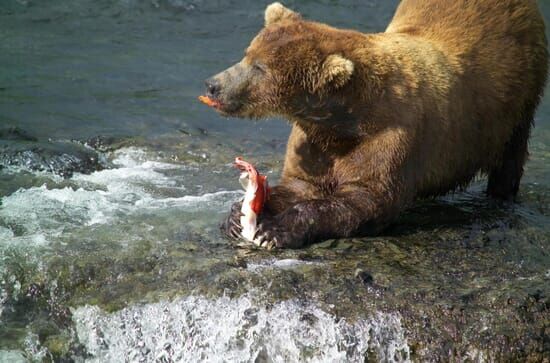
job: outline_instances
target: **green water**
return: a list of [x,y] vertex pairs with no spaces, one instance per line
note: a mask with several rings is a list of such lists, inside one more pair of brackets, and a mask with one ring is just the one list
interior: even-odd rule
[[[541,359],[549,355],[548,332],[550,316],[550,95],[545,97],[536,118],[527,165],[517,205],[500,205],[484,197],[484,179],[476,180],[468,190],[417,205],[381,236],[358,240],[329,241],[297,251],[242,250],[220,237],[217,224],[241,193],[231,162],[238,154],[251,159],[275,184],[280,173],[289,127],[282,119],[257,122],[221,118],[195,100],[203,90],[203,80],[238,60],[263,21],[264,2],[247,1],[121,0],[88,0],[62,1],[4,0],[0,9],[0,130],[18,127],[32,138],[0,136],[0,146],[5,158],[0,174],[0,362],[31,361],[298,361],[414,361],[459,359],[465,361]],[[367,31],[383,31],[398,1],[294,1],[285,3],[307,17],[335,25]],[[61,177],[52,161],[66,162],[62,154],[95,156],[98,170],[88,174],[77,171]],[[103,137],[97,154],[82,144],[97,136]],[[540,1],[542,11],[550,20],[550,2]]]

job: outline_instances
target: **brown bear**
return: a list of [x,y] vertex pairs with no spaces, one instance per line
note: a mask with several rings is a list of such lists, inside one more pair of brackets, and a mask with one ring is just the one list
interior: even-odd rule
[[[511,200],[516,195],[527,154],[527,143],[535,112],[546,82],[548,57],[544,23],[535,0],[403,0],[385,33],[370,34],[340,29],[307,20],[278,3],[268,6],[265,13],[265,26],[248,47],[242,61],[207,81],[207,93],[220,113],[231,116],[255,118],[277,115],[287,118],[292,125],[280,184],[274,187],[259,224],[256,238],[261,245],[293,248],[325,239],[376,234],[417,198],[437,196],[467,185],[477,173],[488,174],[488,195]],[[240,236],[240,203],[236,203],[222,228],[229,236]]]

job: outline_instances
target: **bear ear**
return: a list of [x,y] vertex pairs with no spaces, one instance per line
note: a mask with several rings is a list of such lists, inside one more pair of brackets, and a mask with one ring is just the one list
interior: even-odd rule
[[313,87],[318,90],[330,84],[335,88],[339,88],[345,85],[350,79],[354,71],[354,63],[350,60],[336,54],[334,54],[327,57],[323,63],[320,72],[320,76],[316,87]]
[[275,2],[266,7],[265,13],[265,25],[266,27],[277,22],[284,20],[295,20],[300,18],[299,14],[285,7],[279,2]]

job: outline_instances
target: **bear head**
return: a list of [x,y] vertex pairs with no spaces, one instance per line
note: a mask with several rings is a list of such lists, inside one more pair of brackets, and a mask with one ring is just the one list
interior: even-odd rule
[[303,20],[302,16],[278,3],[273,3],[265,10],[265,26],[252,41],[241,61],[206,81],[207,96],[215,101],[216,109],[224,115],[239,117],[260,118],[279,115],[294,120],[306,120],[312,122],[323,122],[336,113],[349,112],[346,102],[350,99],[350,93],[356,68],[352,56],[353,45],[360,33],[339,30],[323,24]]

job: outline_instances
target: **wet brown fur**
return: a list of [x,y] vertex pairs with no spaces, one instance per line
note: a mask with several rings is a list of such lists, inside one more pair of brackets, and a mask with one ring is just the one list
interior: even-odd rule
[[[259,117],[276,114],[286,116],[292,124],[280,186],[275,187],[260,228],[260,238],[282,247],[295,247],[327,238],[355,236],[379,231],[417,198],[440,195],[466,185],[480,172],[489,175],[488,195],[511,200],[516,195],[527,154],[527,142],[535,111],[545,86],[548,60],[544,25],[535,0],[403,0],[385,33],[372,34],[336,29],[323,24],[303,20],[299,15],[277,4],[267,7],[266,26],[252,42],[242,63],[245,67],[260,61],[267,70],[263,81],[250,83],[245,104],[235,115]],[[330,55],[338,55],[331,62],[325,62]],[[346,60],[354,64],[351,71]]]

